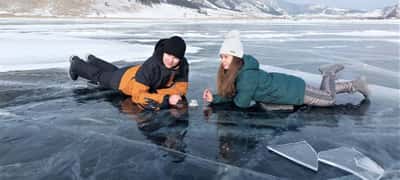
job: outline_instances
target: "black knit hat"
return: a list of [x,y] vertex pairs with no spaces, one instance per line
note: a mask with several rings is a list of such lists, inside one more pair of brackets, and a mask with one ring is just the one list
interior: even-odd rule
[[186,45],[184,40],[180,37],[178,36],[174,36],[166,40],[164,47],[164,52],[170,54],[171,54],[180,59],[183,59],[185,54],[186,49]]

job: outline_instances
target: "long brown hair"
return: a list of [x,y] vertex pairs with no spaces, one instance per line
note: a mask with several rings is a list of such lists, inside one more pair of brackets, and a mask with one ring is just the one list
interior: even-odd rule
[[242,59],[235,56],[233,56],[233,59],[229,67],[229,69],[225,70],[222,64],[220,65],[217,76],[217,94],[223,97],[231,97],[235,96],[236,92],[235,81],[238,73],[244,63]]

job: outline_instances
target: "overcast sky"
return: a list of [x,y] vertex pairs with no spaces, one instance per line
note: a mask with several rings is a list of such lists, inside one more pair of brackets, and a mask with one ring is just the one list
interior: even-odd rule
[[362,10],[362,9],[369,10],[380,8],[393,5],[400,2],[398,1],[400,0],[286,0],[287,2],[298,3],[320,4],[327,5],[325,6],[331,7],[344,8],[348,8]]

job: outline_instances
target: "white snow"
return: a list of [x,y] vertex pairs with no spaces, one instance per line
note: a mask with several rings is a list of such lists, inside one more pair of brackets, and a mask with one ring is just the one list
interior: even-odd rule
[[[62,32],[64,31],[59,32],[60,34],[69,36],[80,37],[116,37],[127,36],[129,35],[122,32],[120,33],[114,31],[100,30],[95,30],[93,31],[76,31]],[[134,34],[130,36],[137,35],[135,34]],[[55,33],[54,31],[53,34]]]
[[0,33],[0,49],[2,49],[2,53],[0,55],[0,71],[23,70],[44,68],[67,67],[69,63],[68,59],[70,55],[76,55],[83,56],[88,53],[92,53],[98,55],[98,56],[112,61],[123,60],[133,61],[136,60],[144,60],[153,52],[153,46],[133,44],[129,44],[115,41],[100,40],[96,40],[53,35],[49,35],[34,33],[29,33],[25,34],[21,33]]
[[[33,2],[29,5],[22,0],[7,0],[10,2],[4,2],[5,6],[0,8],[0,15],[55,17],[84,17],[107,18],[133,18],[156,19],[160,18],[165,19],[175,19],[194,18],[198,19],[221,18],[304,18],[308,19],[312,18],[343,19],[353,19],[382,18],[386,14],[392,10],[397,10],[395,5],[388,10],[384,9],[380,9],[368,12],[353,13],[350,9],[331,8],[320,5],[310,5],[304,12],[304,14],[297,15],[288,13],[293,9],[302,8],[302,6],[297,6],[294,4],[290,7],[281,6],[277,0],[253,0],[229,2],[227,1],[214,1],[218,6],[208,1],[197,1],[203,5],[191,8],[175,5],[162,1],[158,4],[153,4],[148,6],[134,0],[130,1],[126,0],[98,0],[82,1],[67,3],[67,0],[56,2],[51,1],[47,2]],[[279,11],[282,15],[272,15]]]
[[364,17],[370,17],[368,18],[377,17],[382,17],[383,15],[383,11],[382,9],[378,9],[376,10],[370,11],[366,13],[356,13],[352,14],[353,16]]
[[205,17],[205,15],[199,13],[193,9],[186,8],[168,4],[162,4],[158,5],[153,5],[153,7],[144,6],[140,6],[135,10],[137,11],[117,11],[119,10],[106,11],[106,9],[98,15],[96,14],[92,14],[88,16],[90,17],[100,17],[105,16],[103,17],[124,18],[168,18],[166,19],[175,18],[186,18]]
[[13,113],[9,112],[5,110],[0,109],[0,117],[16,117],[17,115]]
[[340,32],[330,33],[312,32],[307,32],[302,35],[330,35],[345,36],[349,36],[368,37],[400,37],[400,32],[387,31],[377,30],[367,30],[363,31],[358,31]]
[[316,46],[312,48],[319,49],[332,49],[341,48],[345,48],[349,46],[343,45],[327,45],[325,46]]
[[255,12],[251,11],[247,12],[241,12],[224,9],[219,8],[213,5],[209,6],[212,8],[203,8],[199,10],[170,4],[163,3],[159,4],[153,4],[151,7],[139,4],[128,4],[124,1],[116,6],[105,7],[103,2],[101,1],[91,7],[94,9],[93,13],[88,15],[88,17],[97,17],[120,18],[133,18],[156,19],[171,19],[194,18],[198,18],[202,19],[209,18],[221,18],[244,17],[272,17],[274,16],[259,12]]
[[200,33],[195,32],[187,32],[189,33],[177,34],[178,35],[189,38],[189,37],[200,38],[222,38],[222,36],[217,34]]
[[260,33],[254,34],[242,34],[241,37],[242,38],[254,39],[261,38],[274,38],[291,37],[300,37],[304,35],[302,34],[286,33],[278,33],[274,32],[276,33],[272,33],[258,34]]
[[[221,9],[208,2],[204,2],[209,8],[195,9],[166,3],[154,4],[150,6],[147,6],[137,2],[130,2],[126,0],[110,0],[106,1],[94,0],[90,4],[86,4],[82,12],[73,14],[65,14],[68,10],[68,8],[58,13],[51,5],[39,7],[35,9],[26,9],[26,7],[18,7],[16,12],[11,9],[2,9],[0,6],[0,15],[31,16],[54,17],[81,17],[104,18],[132,18],[155,19],[173,19],[194,18],[198,19],[219,18],[235,18],[252,17],[265,18],[278,17],[262,12],[257,8],[255,6],[244,3],[240,3],[238,8],[244,12],[235,11],[227,9]],[[75,6],[76,4],[71,4],[71,9]]]
[[[306,32],[284,33],[277,31],[255,32],[242,31],[241,34],[241,38],[244,39],[271,39],[290,40],[290,38],[298,38],[307,36],[307,40],[311,40],[313,39],[308,39],[313,36],[340,36],[346,37],[350,36],[355,37],[361,37],[363,38],[358,40],[368,40],[365,38],[372,38],[377,37],[381,38],[386,37],[390,37],[399,38],[400,36],[400,32],[389,31],[377,30],[366,30],[364,31],[358,31],[336,32],[329,33],[325,32],[318,32],[310,31]],[[387,39],[391,41],[396,41],[396,39]],[[281,39],[283,38],[289,38],[287,39]],[[330,37],[329,40],[333,39]],[[322,40],[324,39],[320,39],[318,40]],[[208,36],[203,36],[206,37]]]
[[[110,61],[116,61],[120,60],[131,61],[143,61],[151,55],[154,47],[150,45],[129,44],[116,41],[98,40],[51,35],[35,34],[26,34],[4,33],[0,33],[0,49],[2,49],[2,53],[0,55],[0,71],[24,70],[48,68],[64,68],[68,67],[69,62],[68,60],[70,55],[78,55],[82,57],[89,53],[91,53]],[[187,53],[195,53],[202,49],[197,47],[188,46]]]

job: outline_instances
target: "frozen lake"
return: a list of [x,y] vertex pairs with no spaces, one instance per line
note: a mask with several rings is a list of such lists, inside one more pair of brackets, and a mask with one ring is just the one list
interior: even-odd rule
[[[205,21],[92,20],[0,19],[0,180],[33,179],[280,179],[358,179],[343,171],[320,163],[319,172],[310,171],[268,151],[267,146],[307,140],[318,152],[339,147],[353,147],[375,161],[385,169],[384,179],[400,179],[400,51],[399,21],[263,21],[259,20]],[[214,107],[210,113],[204,114],[201,99],[202,90],[207,87],[215,90],[215,77],[219,61],[218,52],[225,33],[233,28],[241,31],[245,52],[254,55],[266,71],[276,71],[302,76],[307,82],[318,85],[321,78],[318,71],[320,65],[330,63],[343,63],[345,67],[338,78],[350,80],[362,75],[366,76],[371,86],[372,96],[370,101],[362,101],[362,95],[338,95],[338,105],[332,108],[302,108],[292,113],[263,112],[256,109],[249,111],[239,111],[230,107]],[[122,65],[144,60],[150,55],[157,40],[173,35],[182,35],[189,46],[187,56],[190,63],[190,85],[188,99],[197,99],[201,107],[180,110],[167,110],[155,113],[137,113],[128,98],[112,91],[106,91],[88,87],[85,81],[72,82],[67,78],[68,58],[71,54],[82,55],[91,53]]]

